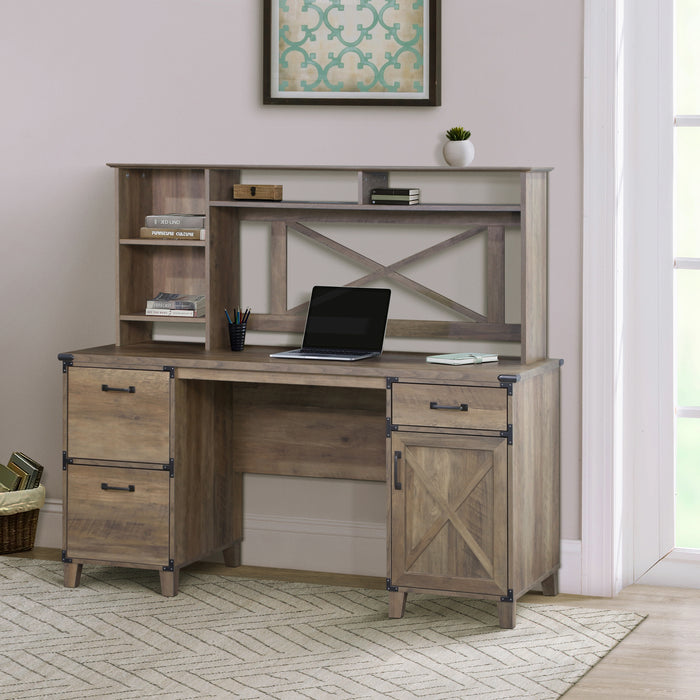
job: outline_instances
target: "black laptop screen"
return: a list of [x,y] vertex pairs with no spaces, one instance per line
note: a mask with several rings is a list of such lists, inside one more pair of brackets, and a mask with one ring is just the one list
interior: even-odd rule
[[312,291],[302,347],[304,349],[343,350],[359,350],[375,352],[381,352],[385,333],[390,296],[390,289],[347,287],[333,287],[315,286]]

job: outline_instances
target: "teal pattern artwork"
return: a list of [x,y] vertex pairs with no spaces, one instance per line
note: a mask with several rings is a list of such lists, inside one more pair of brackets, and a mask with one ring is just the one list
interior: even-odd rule
[[[426,40],[429,19],[423,0],[272,0],[272,92],[283,97],[342,97],[421,98],[427,94]],[[275,47],[275,32],[278,40]]]

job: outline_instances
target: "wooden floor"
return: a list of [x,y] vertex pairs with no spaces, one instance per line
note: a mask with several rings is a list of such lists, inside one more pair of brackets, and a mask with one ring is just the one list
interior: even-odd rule
[[[630,698],[671,698],[675,700],[700,699],[700,590],[632,585],[614,598],[599,598],[562,594],[554,599],[531,593],[520,600],[528,602],[544,602],[583,607],[631,610],[649,615],[647,619],[600,662],[563,697],[567,700],[596,698],[600,700]],[[385,589],[385,580],[377,577],[356,576],[242,566],[233,570],[219,564],[200,562],[187,568],[203,573],[332,584],[353,585],[366,588]],[[30,552],[12,555],[59,561],[61,552],[53,549],[35,548]]]

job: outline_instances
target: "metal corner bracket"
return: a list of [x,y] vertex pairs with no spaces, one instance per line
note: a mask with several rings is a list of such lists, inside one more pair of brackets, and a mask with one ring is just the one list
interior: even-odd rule
[[514,602],[513,591],[512,589],[508,589],[507,594],[507,596],[501,596],[500,601],[506,603],[510,603]]
[[506,438],[509,445],[513,445],[513,428],[512,424],[508,424],[508,427],[506,431],[500,431],[500,437]]
[[58,358],[62,363],[62,372],[66,374],[68,366],[73,366],[74,356],[70,353],[59,353]]
[[511,375],[501,374],[497,377],[500,383],[500,387],[507,389],[508,396],[513,396],[513,384],[520,380],[520,375],[515,374]]

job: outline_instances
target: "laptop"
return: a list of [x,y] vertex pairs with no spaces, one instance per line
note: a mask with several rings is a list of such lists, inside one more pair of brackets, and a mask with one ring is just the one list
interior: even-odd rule
[[274,353],[269,356],[274,358],[352,361],[381,355],[385,334],[391,290],[375,288],[313,286],[301,348]]

